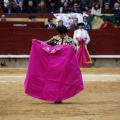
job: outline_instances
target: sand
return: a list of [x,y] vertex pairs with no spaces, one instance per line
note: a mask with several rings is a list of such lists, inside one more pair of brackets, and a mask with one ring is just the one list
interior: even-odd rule
[[83,68],[81,69],[83,76],[84,84],[85,88],[82,92],[71,98],[63,101],[65,103],[63,104],[55,104],[50,102],[46,102],[38,99],[33,98],[25,94],[24,91],[23,83],[25,78],[26,70],[28,69],[22,68],[0,68],[0,96],[1,94],[0,101],[0,120],[120,120],[120,68]]

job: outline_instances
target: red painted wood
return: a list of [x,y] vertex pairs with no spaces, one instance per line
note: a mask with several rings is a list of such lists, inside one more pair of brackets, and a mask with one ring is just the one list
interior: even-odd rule
[[116,30],[90,30],[88,31],[90,35],[91,39],[91,41],[88,46],[88,47],[90,54],[95,55],[120,55],[120,30],[118,29],[114,29]]
[[[32,28],[23,28],[25,29],[17,28],[0,28],[0,54],[4,55],[11,54],[15,55],[13,54],[21,55],[25,54],[25,55],[30,53],[30,49],[32,44],[32,39],[37,39],[42,40],[44,41],[49,39],[53,36],[58,34],[56,30],[56,29]],[[118,29],[114,29],[116,30],[90,30],[88,31],[91,39],[90,43],[88,45],[88,49],[91,55],[120,55],[120,30]],[[73,34],[74,30],[69,30],[69,36],[73,37]]]
[[0,28],[44,28],[44,22],[24,22],[18,21],[20,22],[15,21],[13,22],[0,22]]
[[[37,18],[55,18],[53,14],[27,14],[29,13],[22,14],[14,13],[10,14],[4,13],[6,16],[6,18],[28,18],[32,15],[33,15]],[[0,17],[2,15],[0,12]]]

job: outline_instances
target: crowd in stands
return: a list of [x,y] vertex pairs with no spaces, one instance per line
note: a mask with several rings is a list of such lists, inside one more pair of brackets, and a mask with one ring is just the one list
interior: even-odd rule
[[45,13],[49,14],[58,13],[79,13],[83,14],[84,12],[92,15],[99,14],[114,14],[117,24],[120,24],[120,0],[95,0],[97,1],[91,0],[0,0],[0,13],[34,13],[45,14]]
[[[48,18],[48,24],[45,25],[45,28],[50,29],[55,29],[56,27],[64,25],[64,24],[63,20],[59,20],[56,25],[55,23],[54,25],[53,20],[52,18]],[[115,29],[115,28],[114,24],[112,24],[110,19],[108,18],[104,20],[106,21],[102,23],[98,29]],[[83,19],[82,28],[85,30],[92,29],[91,24],[87,22],[88,17],[86,16],[84,16]],[[79,24],[78,19],[79,18],[75,17],[72,24],[71,24],[69,29],[74,29],[75,30],[79,29]]]

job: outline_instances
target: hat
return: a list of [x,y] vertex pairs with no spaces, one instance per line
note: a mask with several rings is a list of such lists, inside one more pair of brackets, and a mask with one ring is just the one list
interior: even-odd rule
[[84,23],[78,23],[77,26],[84,26]]

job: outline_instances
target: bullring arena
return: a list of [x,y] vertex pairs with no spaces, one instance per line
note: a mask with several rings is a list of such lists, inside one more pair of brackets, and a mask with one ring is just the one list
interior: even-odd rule
[[33,98],[25,94],[24,91],[23,83],[25,78],[27,68],[0,68],[0,96],[1,94],[0,101],[0,120],[120,120],[120,72],[120,68],[98,68],[93,67],[91,68],[81,68],[81,72],[82,71],[85,88],[82,92],[71,98],[64,101],[63,100],[64,104],[56,104],[48,102]]
[[[63,104],[55,104],[50,102],[46,102],[38,99],[33,98],[25,94],[24,90],[24,86],[23,86],[26,74],[27,68],[27,64],[29,56],[31,45],[31,39],[37,39],[45,41],[49,39],[53,36],[57,34],[56,29],[50,30],[42,28],[50,16],[51,19],[51,15],[36,15],[38,23],[42,27],[36,28],[35,29],[36,23],[23,22],[28,20],[29,14],[22,15],[18,14],[6,14],[7,20],[8,22],[4,22],[0,24],[0,64],[1,62],[0,71],[0,120],[120,120],[120,30],[117,29],[113,30],[88,30],[91,40],[88,46],[88,49],[92,58],[93,64],[90,68],[81,68],[84,84],[84,90],[80,93],[73,97],[63,101]],[[98,22],[99,19],[96,19],[100,16],[95,16],[93,20]],[[69,30],[69,34],[72,38],[73,30]],[[16,20],[14,22],[10,22],[14,20],[12,19]],[[22,23],[18,21],[22,21]]]

